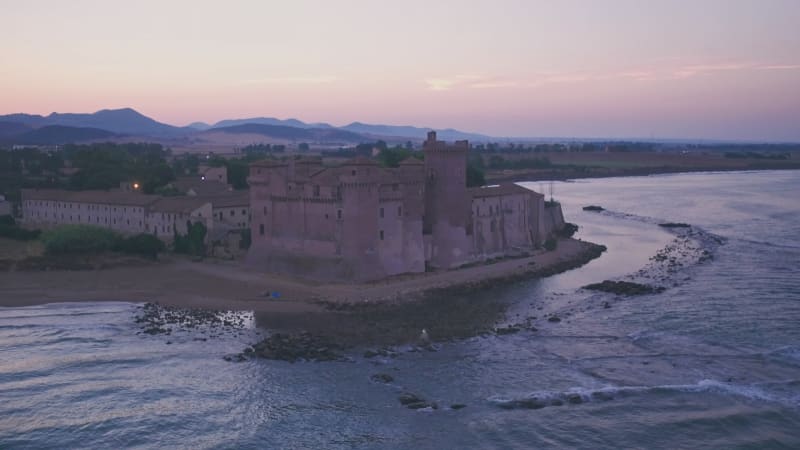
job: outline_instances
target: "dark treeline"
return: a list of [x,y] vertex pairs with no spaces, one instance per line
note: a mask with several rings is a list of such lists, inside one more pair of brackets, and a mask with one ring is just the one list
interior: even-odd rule
[[64,145],[63,150],[63,157],[70,162],[72,167],[79,170],[70,177],[68,188],[78,190],[119,188],[121,182],[130,181],[135,181],[139,183],[143,192],[151,194],[158,188],[175,179],[175,174],[172,167],[168,163],[169,150],[165,150],[160,144],[140,143],[121,144],[109,143],[98,143],[85,145]]

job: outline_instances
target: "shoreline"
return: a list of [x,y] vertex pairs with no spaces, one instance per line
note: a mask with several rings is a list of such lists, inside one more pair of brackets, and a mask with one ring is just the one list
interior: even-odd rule
[[800,163],[795,164],[773,165],[766,163],[738,167],[714,166],[693,168],[689,167],[675,167],[671,166],[657,167],[609,168],[589,168],[585,170],[567,169],[528,169],[508,172],[500,171],[486,171],[486,184],[509,182],[515,183],[547,181],[566,181],[586,179],[651,176],[656,175],[701,173],[708,172],[739,172],[800,170]]
[[239,263],[175,260],[133,267],[116,267],[98,270],[70,271],[65,270],[0,272],[0,307],[11,307],[41,305],[50,303],[110,301],[140,303],[153,302],[181,308],[244,311],[259,313],[300,314],[350,309],[355,304],[368,305],[408,303],[432,297],[470,292],[503,283],[543,277],[578,267],[600,256],[604,246],[563,237],[554,251],[540,251],[529,257],[502,260],[497,262],[446,271],[404,275],[374,282],[361,284],[349,283],[325,284],[247,269]]

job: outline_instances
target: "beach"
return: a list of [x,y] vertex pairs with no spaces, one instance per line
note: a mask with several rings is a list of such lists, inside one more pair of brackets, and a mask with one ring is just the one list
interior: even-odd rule
[[263,272],[236,262],[213,261],[195,262],[183,259],[171,259],[163,262],[97,270],[12,271],[0,273],[0,306],[24,306],[59,302],[98,301],[155,302],[176,307],[259,312],[264,313],[290,313],[319,312],[332,305],[374,303],[393,303],[422,298],[427,293],[450,289],[471,289],[510,279],[535,278],[582,265],[600,254],[597,245],[573,239],[561,239],[555,251],[541,250],[529,257],[510,259],[453,270],[404,275],[370,283],[338,283],[328,284]]

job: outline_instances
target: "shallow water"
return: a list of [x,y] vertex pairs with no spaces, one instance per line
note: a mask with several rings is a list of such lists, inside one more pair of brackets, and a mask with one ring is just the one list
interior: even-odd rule
[[[155,336],[142,336],[133,320],[139,306],[127,303],[65,304],[0,309],[0,448],[96,448],[100,447],[259,448],[781,448],[800,448],[800,240],[800,171],[663,175],[647,177],[584,180],[554,185],[555,197],[562,202],[567,220],[582,225],[576,237],[608,245],[608,252],[582,268],[552,277],[476,294],[475,301],[493,297],[509,303],[506,324],[529,318],[539,331],[475,338],[443,344],[437,352],[407,352],[396,358],[364,359],[356,352],[351,362],[293,364],[261,360],[233,363],[221,359],[257,339],[257,329],[226,333],[206,341],[195,340],[218,332],[203,330]],[[660,221],[689,222],[723,244],[702,243],[714,254],[714,260],[684,265],[656,281],[670,288],[661,294],[625,298],[579,290],[581,285],[609,278],[626,278],[652,263],[649,258],[674,241],[675,234],[656,225]],[[439,410],[408,410],[396,400],[402,391],[411,391],[439,404]],[[396,381],[387,385],[370,381],[370,374],[390,373]],[[602,205],[610,212],[599,214],[580,210],[588,204]],[[545,314],[558,314],[562,322],[547,322]],[[454,402],[468,405],[463,410],[448,409]]]

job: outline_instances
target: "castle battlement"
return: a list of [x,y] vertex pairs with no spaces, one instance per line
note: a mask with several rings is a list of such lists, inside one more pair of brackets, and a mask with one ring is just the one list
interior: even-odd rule
[[424,272],[426,268],[449,269],[484,258],[504,256],[522,249],[531,249],[543,242],[544,196],[516,185],[469,190],[466,186],[466,173],[469,142],[465,140],[452,143],[437,140],[436,132],[430,131],[423,145],[424,162],[412,157],[401,162],[397,168],[382,167],[373,159],[361,157],[350,160],[338,167],[324,167],[319,160],[268,161],[251,164],[249,176],[252,214],[251,227],[252,244],[247,258],[250,262],[268,270],[324,280],[373,280],[404,273]]
[[426,141],[423,142],[423,150],[427,152],[430,151],[439,151],[460,152],[469,151],[469,142],[466,140],[460,140],[456,141],[452,144],[449,144],[445,141],[437,140],[437,135],[435,131],[428,132]]

